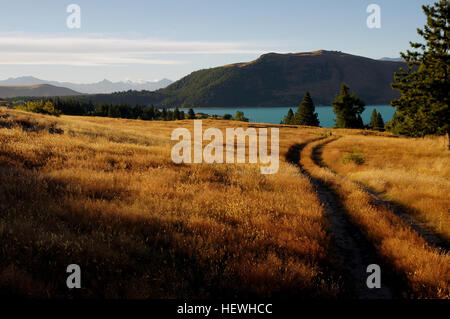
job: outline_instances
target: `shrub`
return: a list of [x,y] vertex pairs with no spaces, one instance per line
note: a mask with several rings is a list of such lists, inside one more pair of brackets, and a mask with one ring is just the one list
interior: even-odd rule
[[191,107],[188,112],[188,119],[195,119],[196,117],[196,116],[194,111]]
[[364,156],[359,152],[355,150],[352,151],[354,152],[345,154],[343,160],[343,164],[348,164],[346,163],[352,162],[358,165],[362,165],[364,162]]
[[39,101],[32,101],[26,102],[26,105],[20,105],[15,108],[18,109],[32,112],[58,116],[61,114],[60,110],[56,109],[52,101],[47,101],[45,102],[41,100]]
[[235,120],[238,121],[242,121],[247,122],[250,120],[244,116],[244,112],[240,111],[237,111],[236,113]]
[[332,131],[326,131],[322,132],[317,132],[316,134],[320,136],[325,138],[333,136],[332,135]]

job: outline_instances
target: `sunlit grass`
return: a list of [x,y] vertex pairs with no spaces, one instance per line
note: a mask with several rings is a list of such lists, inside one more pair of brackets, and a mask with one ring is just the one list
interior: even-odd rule
[[[388,199],[396,202],[406,207],[409,212],[426,223],[450,243],[450,152],[445,151],[445,137],[433,137],[416,139],[377,137],[367,137],[352,135],[347,135],[324,147],[323,157],[326,164],[336,171],[346,175],[355,180],[361,182],[382,194]],[[364,165],[344,164],[342,160],[347,152],[351,152],[356,146],[364,157]]]
[[[375,202],[373,198],[348,178],[337,174],[328,168],[318,166],[313,160],[311,156],[313,149],[323,143],[323,141],[317,141],[307,145],[302,152],[301,163],[314,177],[319,178],[329,185],[338,194],[343,206],[348,214],[351,221],[357,225],[376,248],[380,256],[395,269],[399,277],[406,280],[411,290],[411,297],[426,298],[450,298],[450,256],[438,249],[430,247],[422,238],[391,211],[382,205]],[[324,154],[333,150],[332,145],[338,142],[331,142],[329,148],[325,149]],[[352,164],[353,170],[360,165]],[[360,141],[368,137],[358,137]],[[327,163],[330,162],[329,157]]]
[[[300,175],[296,167],[282,161],[278,174],[261,176],[257,165],[243,164],[238,165],[218,164],[175,165],[170,158],[170,132],[177,127],[192,127],[192,121],[160,122],[63,116],[59,118],[2,109],[0,134],[0,240],[2,244],[0,263],[0,288],[6,292],[37,297],[68,297],[160,298],[258,296],[335,297],[340,289],[328,270],[332,262],[329,255],[330,242],[322,207],[307,179]],[[66,286],[66,266],[72,263],[80,264],[82,271],[82,289],[69,291]],[[213,126],[221,128],[242,123],[219,121],[203,121],[204,127]],[[297,129],[287,129],[297,141],[311,139],[306,130],[300,134]],[[56,127],[64,132],[50,133],[49,126]],[[287,151],[288,144],[281,146],[282,152]]]

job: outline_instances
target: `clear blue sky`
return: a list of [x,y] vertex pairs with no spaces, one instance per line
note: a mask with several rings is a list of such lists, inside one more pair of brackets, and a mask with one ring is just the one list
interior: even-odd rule
[[[334,50],[375,58],[399,56],[399,52],[406,49],[410,40],[419,40],[415,29],[424,25],[425,18],[420,6],[434,1],[402,0],[374,0],[370,1],[354,0],[297,0],[293,1],[213,0],[160,1],[78,0],[2,1],[0,11],[0,79],[19,76],[30,75],[50,80],[81,82],[92,82],[106,78],[112,80],[152,80],[164,78],[175,80],[196,70],[231,63],[252,60],[266,52],[301,52],[321,49]],[[371,2],[381,6],[381,29],[369,29],[366,24],[367,15],[366,8]],[[67,16],[66,7],[73,2],[81,7],[81,29],[69,29],[66,24]]]

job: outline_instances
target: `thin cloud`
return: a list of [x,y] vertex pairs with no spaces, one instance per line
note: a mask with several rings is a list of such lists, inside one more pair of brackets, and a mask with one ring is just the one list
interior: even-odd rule
[[0,53],[0,65],[61,65],[84,66],[96,66],[119,65],[139,64],[162,65],[173,65],[186,63],[186,61],[178,60],[153,59],[144,57],[130,57],[112,53],[105,55],[98,53],[81,53],[76,54],[70,53],[50,53],[30,52],[22,53],[8,52],[6,53]]
[[156,64],[167,65],[187,63],[181,60],[154,59],[153,55],[170,54],[250,54],[259,53],[263,51],[252,49],[246,44],[235,42],[180,41],[167,41],[155,39],[100,38],[92,37],[40,37],[0,35],[0,64],[21,65],[43,65],[47,64],[60,65],[93,66],[100,65]]

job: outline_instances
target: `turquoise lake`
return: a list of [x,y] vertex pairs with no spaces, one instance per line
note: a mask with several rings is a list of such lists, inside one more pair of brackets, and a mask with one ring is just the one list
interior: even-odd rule
[[[221,108],[194,108],[194,111],[213,115],[213,114],[218,115],[230,114],[234,117],[237,111],[243,111],[245,117],[249,118],[250,122],[264,123],[279,124],[289,110],[289,107],[233,107],[227,108],[223,107]],[[380,112],[385,122],[390,121],[395,113],[395,109],[389,105],[379,105],[375,106],[366,106],[362,116],[362,118],[365,124],[369,124],[371,114],[374,108],[379,112]],[[330,127],[334,126],[335,115],[332,106],[317,106],[315,110],[318,115],[320,122],[320,126],[325,127]],[[295,114],[297,107],[292,108]],[[183,110],[187,113],[187,108]]]

